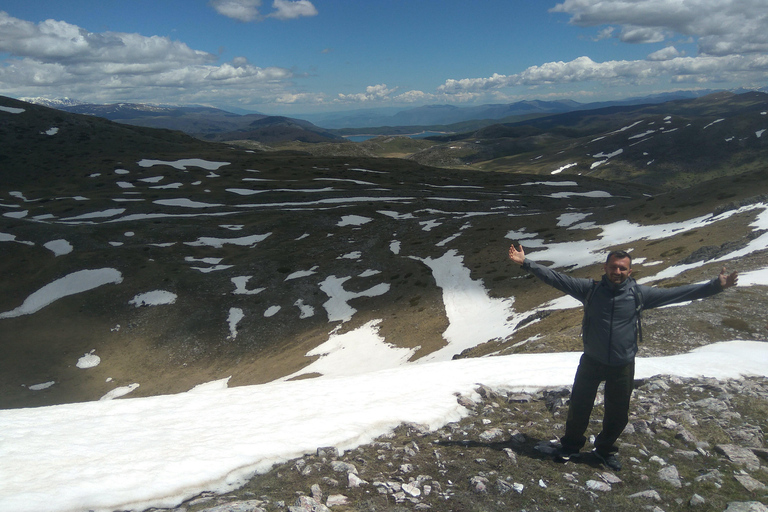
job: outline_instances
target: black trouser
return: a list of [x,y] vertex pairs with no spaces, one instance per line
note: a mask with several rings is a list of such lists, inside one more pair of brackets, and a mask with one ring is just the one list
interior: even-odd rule
[[603,428],[595,440],[595,450],[603,456],[619,451],[615,444],[628,422],[629,405],[633,389],[635,362],[621,366],[606,365],[583,353],[577,370],[571,395],[565,434],[561,439],[561,443],[564,448],[579,450],[586,444],[585,432],[588,426],[599,384],[605,380]]

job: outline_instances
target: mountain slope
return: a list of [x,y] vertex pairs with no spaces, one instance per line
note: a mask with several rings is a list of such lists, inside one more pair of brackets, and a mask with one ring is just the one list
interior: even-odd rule
[[[686,228],[672,226],[659,239],[643,235],[643,226],[685,221],[738,201],[760,205],[757,195],[768,193],[765,168],[679,193],[579,176],[546,180],[534,175],[439,169],[397,159],[319,157],[293,153],[263,153],[199,141],[181,133],[128,126],[0,98],[2,178],[0,189],[0,344],[8,349],[0,362],[0,407],[23,407],[97,399],[115,390],[131,388],[133,397],[185,391],[198,384],[231,376],[230,385],[261,383],[300,373],[321,355],[305,355],[337,335],[376,332],[388,352],[421,361],[496,351],[546,351],[578,348],[578,310],[539,313],[535,309],[557,295],[509,264],[505,254],[510,241],[523,240],[536,260],[567,265],[575,275],[598,276],[603,252],[614,244],[630,246],[656,265],[636,268],[639,275],[656,273],[697,252],[702,246],[745,245],[756,237],[752,223],[763,207]],[[738,291],[754,310],[737,301],[733,306],[750,313],[746,336],[765,336],[765,298]],[[704,325],[709,341],[731,339],[730,309],[720,307]],[[99,285],[45,302],[45,298],[84,275],[97,276],[109,276]],[[547,248],[581,240],[578,264],[559,261]],[[693,283],[716,273],[722,263],[712,262],[673,279]],[[764,250],[738,260],[738,269],[762,268]],[[537,328],[542,341],[518,345],[522,325]],[[450,306],[463,287],[474,290],[460,308]],[[619,221],[630,223],[609,237],[599,228]],[[464,337],[450,334],[461,326],[472,331],[468,346]],[[566,222],[573,214],[595,224],[579,226]],[[93,361],[98,356],[99,365],[82,369],[76,363]],[[30,387],[49,382],[56,383],[38,392]]]
[[730,175],[759,168],[768,160],[768,139],[762,135],[768,127],[768,94],[755,92],[738,95],[721,93],[692,100],[675,101],[657,105],[606,108],[590,111],[572,112],[515,123],[491,126],[472,133],[430,139],[440,144],[412,156],[414,160],[427,164],[440,162],[444,165],[451,161],[456,165],[467,165],[488,170],[577,175],[586,175],[614,180],[618,179],[656,186],[685,186],[719,176]]

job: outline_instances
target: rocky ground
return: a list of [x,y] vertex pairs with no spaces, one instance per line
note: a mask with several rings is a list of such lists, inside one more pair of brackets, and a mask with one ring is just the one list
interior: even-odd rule
[[[269,473],[256,476],[242,488],[223,496],[203,494],[177,508],[172,512],[347,511],[515,511],[616,510],[760,512],[768,510],[768,451],[764,447],[764,432],[768,427],[768,379],[758,378],[724,381],[659,376],[636,383],[630,423],[621,439],[620,457],[625,467],[619,472],[607,471],[592,454],[564,464],[552,460],[552,443],[563,431],[569,393],[567,388],[530,393],[506,393],[479,386],[477,396],[456,398],[471,410],[467,418],[430,433],[417,425],[405,425],[373,443],[340,455],[334,448],[320,448],[313,454],[276,466]],[[590,433],[597,434],[602,409],[599,395]]]

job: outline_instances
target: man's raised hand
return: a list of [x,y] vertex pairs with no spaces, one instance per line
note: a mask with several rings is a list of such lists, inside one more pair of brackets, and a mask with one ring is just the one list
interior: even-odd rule
[[719,278],[720,284],[723,289],[729,288],[736,285],[738,281],[738,273],[735,271],[728,275],[725,267],[723,267],[720,274],[719,273]]
[[509,249],[509,258],[514,262],[521,265],[525,262],[525,253],[523,248],[521,244],[519,250],[515,249],[514,242]]

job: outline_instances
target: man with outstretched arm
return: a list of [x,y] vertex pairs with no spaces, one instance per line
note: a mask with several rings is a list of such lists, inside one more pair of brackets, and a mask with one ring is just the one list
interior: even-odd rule
[[582,326],[583,353],[577,369],[571,395],[565,430],[557,450],[557,458],[564,461],[577,456],[586,442],[585,436],[599,384],[604,381],[604,414],[601,432],[596,436],[594,452],[605,465],[614,470],[621,470],[616,442],[628,423],[629,404],[633,388],[635,360],[640,332],[640,314],[643,310],[712,296],[737,284],[737,272],[727,273],[724,267],[718,277],[704,284],[681,286],[667,289],[640,285],[631,277],[631,257],[626,251],[613,251],[609,253],[603,266],[604,274],[600,281],[569,276],[538,264],[525,257],[522,245],[517,250],[513,243],[509,249],[509,258],[544,282],[584,303],[584,316]]

